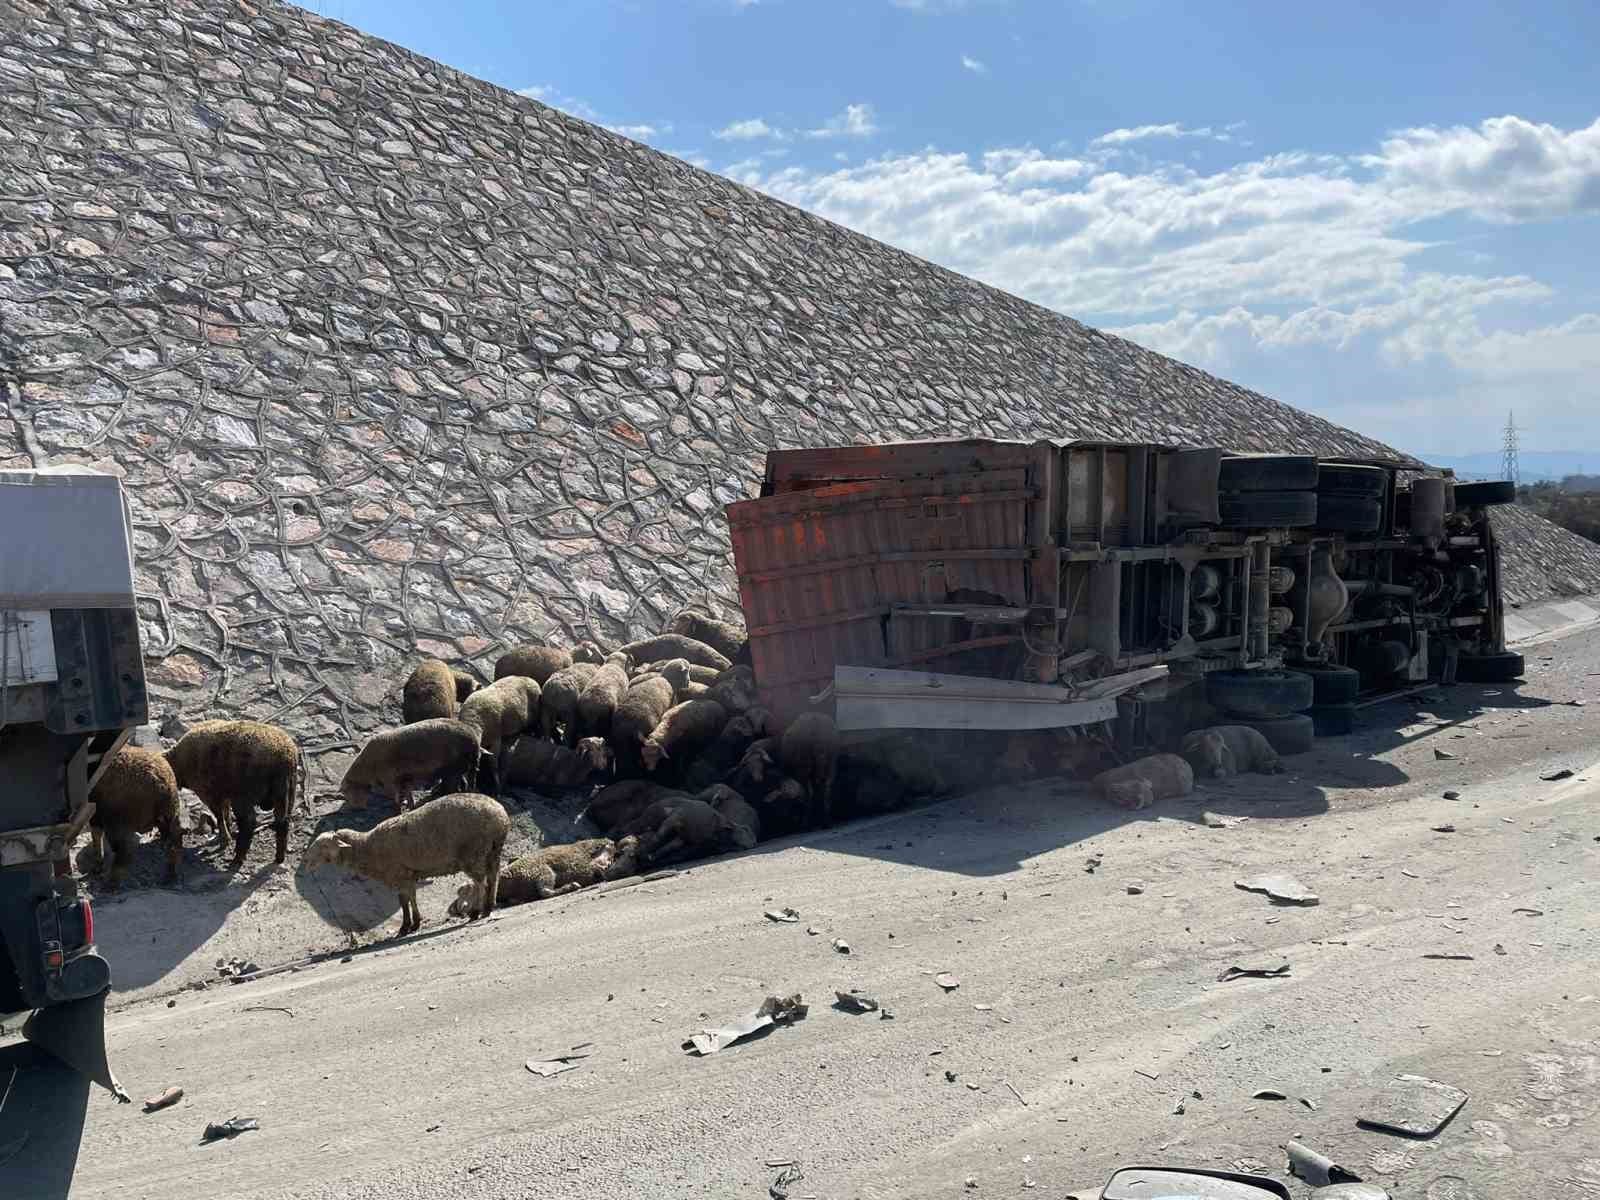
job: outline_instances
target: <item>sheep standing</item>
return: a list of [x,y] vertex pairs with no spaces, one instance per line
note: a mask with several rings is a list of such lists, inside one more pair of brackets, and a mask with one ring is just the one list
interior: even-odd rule
[[405,936],[421,927],[422,922],[416,899],[416,887],[426,879],[462,872],[473,880],[475,902],[468,913],[471,920],[491,912],[496,902],[503,849],[512,824],[504,808],[495,800],[481,795],[458,793],[442,797],[427,805],[382,821],[368,833],[342,830],[321,833],[308,848],[302,861],[306,871],[331,863],[397,890],[403,918],[397,936]]
[[737,660],[747,645],[748,636],[744,627],[737,623],[720,620],[691,610],[684,610],[676,615],[670,623],[669,632],[694,639],[711,647],[731,662]]
[[539,726],[543,736],[552,740],[563,739],[568,746],[574,746],[579,737],[578,718],[578,700],[599,667],[591,663],[575,663],[552,674],[544,685],[541,701]]
[[503,783],[509,786],[541,788],[570,788],[584,784],[593,774],[603,774],[611,770],[612,750],[602,737],[581,738],[575,749],[537,737],[525,736],[517,739],[506,756]]
[[457,706],[478,689],[479,683],[477,679],[470,674],[460,669],[452,669],[451,673],[454,681]]
[[577,725],[583,735],[604,737],[610,734],[615,711],[629,689],[628,670],[631,662],[625,653],[616,652],[594,671],[577,700]]
[[167,759],[160,751],[128,746],[116,752],[89,795],[96,808],[90,822],[99,856],[101,874],[109,877],[110,887],[118,887],[125,878],[137,836],[155,829],[166,852],[167,867],[165,882],[176,882],[182,850],[182,831],[177,780]]
[[694,699],[674,706],[666,712],[641,747],[641,758],[646,771],[657,772],[663,761],[670,761],[668,773],[676,775],[686,770],[699,753],[713,743],[727,723],[728,714],[720,704],[708,699]]
[[676,700],[673,686],[665,677],[653,676],[639,681],[629,688],[613,717],[611,742],[616,758],[616,768],[619,776],[626,777],[638,775],[643,771],[642,746]]
[[693,664],[712,667],[720,671],[727,669],[731,664],[727,658],[711,647],[695,639],[678,634],[665,634],[627,644],[621,648],[634,662],[648,663],[683,657]]
[[297,780],[304,794],[303,761],[293,737],[277,727],[252,721],[205,721],[190,729],[166,755],[178,785],[196,792],[217,822],[220,844],[226,848],[229,838],[226,814],[231,809],[238,829],[231,868],[237,870],[246,859],[255,833],[257,808],[271,811],[276,843],[274,863],[282,864],[286,857],[289,813],[294,806]]
[[460,721],[478,730],[480,745],[484,751],[496,757],[497,765],[503,765],[504,754],[513,740],[531,726],[540,716],[541,688],[536,680],[522,676],[506,676],[475,692],[461,707]]
[[459,702],[457,681],[454,673],[448,665],[437,659],[426,659],[414,669],[404,684],[402,695],[403,721],[408,724],[434,718],[453,719],[457,714]]
[[478,784],[480,746],[478,729],[459,720],[432,719],[375,734],[363,747],[341,781],[340,790],[351,807],[365,807],[370,794],[374,792],[392,797],[402,811],[410,807],[413,789],[446,778],[461,778],[468,789]]
[[779,742],[778,759],[785,773],[800,783],[806,790],[810,802],[813,824],[828,824],[832,818],[832,791],[836,776],[839,745],[837,729],[832,719],[821,713],[806,713],[796,718],[783,733]]
[[1108,801],[1120,807],[1137,810],[1148,807],[1157,800],[1185,796],[1193,790],[1194,779],[1191,766],[1178,755],[1164,753],[1151,755],[1101,773],[1092,780],[1092,786],[1101,791]]
[[573,664],[572,652],[564,648],[529,643],[516,646],[498,659],[495,665],[494,678],[497,681],[508,676],[521,676],[535,679],[542,687],[553,674]]

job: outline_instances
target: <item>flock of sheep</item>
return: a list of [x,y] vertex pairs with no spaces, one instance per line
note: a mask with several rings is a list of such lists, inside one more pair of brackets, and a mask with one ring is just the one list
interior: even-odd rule
[[[347,770],[339,786],[347,807],[364,808],[374,796],[394,802],[400,812],[366,832],[335,830],[316,836],[301,860],[306,870],[332,863],[394,889],[400,897],[403,936],[420,926],[415,890],[425,879],[462,872],[469,877],[451,912],[477,918],[500,904],[543,898],[693,857],[754,846],[760,839],[830,822],[841,749],[832,720],[821,714],[802,715],[781,731],[758,702],[742,627],[687,611],[674,619],[669,632],[606,652],[591,642],[568,649],[538,645],[519,646],[501,657],[488,686],[436,659],[414,669],[402,692],[403,724],[370,737]],[[113,885],[125,874],[136,836],[154,830],[167,851],[168,881],[175,878],[182,847],[178,792],[187,787],[205,802],[226,848],[232,814],[235,870],[247,856],[260,810],[270,811],[278,864],[285,862],[289,816],[304,793],[304,763],[294,740],[279,728],[252,721],[206,721],[191,728],[168,752],[132,747],[121,750],[95,787],[92,827]],[[543,849],[501,866],[511,818],[496,796],[506,789],[594,789],[584,816],[607,836]],[[870,806],[938,789],[917,767],[880,754],[851,770],[850,795]]]

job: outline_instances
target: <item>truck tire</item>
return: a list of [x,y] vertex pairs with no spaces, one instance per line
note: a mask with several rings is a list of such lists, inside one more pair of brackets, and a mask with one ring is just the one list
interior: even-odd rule
[[1458,660],[1457,677],[1460,681],[1491,683],[1508,682],[1522,677],[1525,669],[1524,656],[1507,650],[1483,655],[1472,655],[1462,654]]
[[1229,670],[1207,673],[1206,678],[1207,700],[1231,716],[1247,719],[1269,719],[1285,717],[1310,707],[1314,698],[1313,680],[1307,675],[1296,671],[1263,670]]
[[1382,522],[1382,505],[1378,499],[1340,494],[1318,493],[1316,526],[1321,529],[1355,533],[1377,532]]
[[1487,481],[1471,483],[1457,483],[1455,487],[1455,500],[1457,510],[1473,507],[1495,505],[1516,502],[1516,484],[1509,481]]
[[1315,732],[1313,718],[1304,714],[1293,714],[1277,718],[1245,720],[1241,723],[1260,732],[1279,755],[1286,756],[1307,752],[1313,748]]
[[1346,464],[1324,463],[1320,465],[1317,491],[1323,495],[1333,494],[1371,498],[1380,498],[1386,489],[1389,472],[1379,467]]
[[1332,737],[1348,735],[1355,729],[1355,708],[1351,703],[1312,706],[1309,712],[1316,737]]
[[1257,492],[1313,489],[1318,487],[1318,461],[1310,455],[1242,455],[1223,458],[1220,464],[1218,488],[1223,492]]
[[1295,668],[1298,672],[1309,676],[1313,683],[1313,705],[1326,706],[1347,704],[1355,699],[1360,689],[1360,672],[1354,669],[1340,666],[1313,667],[1309,666],[1300,666]]
[[1318,496],[1314,491],[1279,490],[1247,492],[1219,496],[1220,526],[1227,528],[1294,528],[1311,526],[1317,524]]

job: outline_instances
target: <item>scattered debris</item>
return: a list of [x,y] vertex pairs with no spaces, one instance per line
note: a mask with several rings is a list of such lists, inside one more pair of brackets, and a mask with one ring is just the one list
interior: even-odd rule
[[295,1015],[292,1009],[282,1006],[257,1005],[243,1007],[240,1012],[281,1012],[286,1014],[292,1019]]
[[985,1012],[992,1011],[994,1005],[982,1003],[975,1003],[973,1006],[974,1010],[980,1012]]
[[768,1189],[771,1200],[787,1200],[789,1187],[803,1179],[804,1173],[797,1162],[786,1164]]
[[814,926],[807,926],[806,933],[811,936],[819,936],[822,931],[818,928]]
[[1097,868],[1102,865],[1103,859],[1100,854],[1094,854],[1086,859],[1086,864],[1084,869],[1086,873],[1094,873]]
[[1126,893],[1132,895],[1142,895],[1145,889],[1142,883],[1131,882],[1126,885]]
[[1562,768],[1552,772],[1541,774],[1539,778],[1543,781],[1550,782],[1560,781],[1572,777],[1575,773],[1572,769]]
[[183,1097],[184,1091],[183,1087],[173,1086],[155,1096],[146,1098],[143,1109],[144,1113],[152,1113],[171,1106]]
[[1420,878],[1420,876],[1408,869],[1402,868],[1400,872],[1403,876],[1414,879]]
[[232,1138],[244,1132],[261,1129],[258,1118],[234,1116],[225,1121],[208,1123],[205,1127],[202,1137],[202,1144],[225,1138]]
[[255,962],[237,957],[218,958],[215,965],[217,974],[225,978],[237,980],[256,973],[262,969]]
[[1451,790],[1447,790],[1442,793],[1442,797],[1447,800],[1459,800],[1461,795],[1459,791]]
[[1433,752],[1436,760],[1452,760],[1457,757],[1454,753],[1441,749],[1435,748]]
[[1016,1088],[1006,1080],[1002,1080],[1003,1084],[1024,1107],[1028,1107],[1028,1103]]
[[944,1072],[945,1081],[951,1083],[956,1082],[957,1076],[954,1071],[947,1069]]
[[773,1026],[792,1023],[805,1018],[809,1007],[803,1003],[801,995],[797,994],[784,998],[769,995],[757,1010],[737,1023],[726,1027],[703,1030],[682,1043],[685,1051],[702,1056],[708,1056]]
[[851,949],[849,943],[840,938],[835,938],[832,942],[832,948],[838,953],[847,955],[851,953]]
[[947,972],[943,972],[934,976],[934,982],[947,992],[959,987],[961,982],[958,977],[951,973]]
[[1455,961],[1474,961],[1474,956],[1470,954],[1460,953],[1449,953],[1440,952],[1436,953],[1426,953],[1421,956],[1425,959]]
[[568,1053],[543,1060],[528,1060],[524,1066],[531,1072],[547,1078],[576,1069],[581,1065],[581,1060],[591,1057],[593,1050],[588,1048],[591,1043],[584,1043],[571,1049]]
[[1299,1103],[1310,1111],[1317,1111],[1318,1106],[1310,1097],[1300,1096]]
[[1288,1158],[1288,1172],[1314,1187],[1323,1187],[1333,1184],[1355,1182],[1361,1182],[1361,1177],[1337,1164],[1331,1159],[1291,1139],[1285,1146]]
[[1399,1075],[1392,1079],[1363,1105],[1356,1123],[1362,1127],[1419,1138],[1433,1137],[1469,1099],[1466,1091],[1418,1075]]
[[1185,1111],[1185,1099],[1180,1097],[1176,1102],[1172,1110],[1172,1115],[1184,1115]]
[[1225,982],[1240,978],[1265,978],[1284,977],[1290,975],[1290,964],[1285,962],[1273,967],[1257,966],[1230,966],[1217,976],[1217,982]]
[[836,1007],[844,1011],[856,1013],[865,1013],[879,1011],[880,1005],[876,998],[859,994],[855,992],[836,991]]
[[781,910],[765,909],[763,915],[770,921],[781,923],[794,923],[798,921],[800,914],[793,907],[786,907]]
[[1513,914],[1524,914],[1532,917],[1536,917],[1544,915],[1543,910],[1527,907],[1518,907],[1511,910]]
[[1247,891],[1266,894],[1274,903],[1307,906],[1319,905],[1319,897],[1291,875],[1280,873],[1270,873],[1243,880],[1236,880],[1235,887]]
[[1248,817],[1235,815],[1221,814],[1209,811],[1204,811],[1201,816],[1202,822],[1206,827],[1222,829],[1233,828],[1247,821]]
[[1508,953],[1503,944],[1497,943],[1493,946],[1493,952],[1497,955],[1503,956]]
[[1134,1073],[1150,1080],[1157,1080],[1160,1075],[1138,1068],[1134,1068]]
[[1456,827],[1450,823],[1444,823],[1430,827],[1433,832],[1442,833],[1452,833],[1456,832]]
[[1287,1099],[1286,1094],[1278,1090],[1277,1089],[1260,1089],[1252,1093],[1251,1099],[1275,1101],[1283,1101]]

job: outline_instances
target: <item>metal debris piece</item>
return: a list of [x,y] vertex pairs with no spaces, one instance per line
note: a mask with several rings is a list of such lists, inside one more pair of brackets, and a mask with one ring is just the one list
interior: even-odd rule
[[1134,1068],[1134,1073],[1150,1080],[1157,1080],[1160,1075],[1138,1068]]
[[768,920],[779,923],[794,923],[798,921],[800,913],[791,907],[787,907],[781,910],[765,909],[763,914]]
[[1464,1090],[1424,1077],[1410,1074],[1396,1076],[1367,1100],[1357,1119],[1358,1126],[1418,1138],[1430,1138],[1440,1131],[1468,1100],[1468,1094]]
[[1142,883],[1131,882],[1126,885],[1126,893],[1132,895],[1142,895],[1145,889]]
[[1221,814],[1205,810],[1202,814],[1202,821],[1207,827],[1220,829],[1233,828],[1247,821],[1249,817],[1226,814]]
[[1310,1111],[1317,1111],[1318,1106],[1310,1097],[1301,1096],[1299,1099],[1299,1103]]
[[592,1051],[575,1051],[544,1060],[528,1060],[524,1066],[531,1072],[547,1078],[576,1069],[581,1065],[581,1061],[591,1055]]
[[1319,904],[1319,897],[1293,876],[1285,873],[1269,873],[1234,882],[1237,889],[1266,894],[1275,903],[1294,905],[1311,906]]
[[1314,1187],[1324,1187],[1332,1184],[1360,1182],[1361,1177],[1337,1164],[1333,1160],[1291,1139],[1286,1145],[1289,1172]]
[[1288,976],[1290,972],[1290,964],[1285,962],[1273,967],[1259,966],[1229,966],[1216,979],[1220,982],[1225,982],[1240,978],[1271,978]]
[[704,1030],[692,1036],[681,1045],[685,1051],[702,1056],[707,1056],[748,1038],[771,1026],[789,1024],[804,1018],[809,1010],[799,993],[785,998],[769,995],[754,1013],[730,1026]]
[[1454,753],[1441,749],[1435,748],[1433,752],[1436,760],[1452,760],[1457,757]]
[[1497,943],[1493,946],[1493,952],[1497,955],[1503,956],[1508,953],[1503,944]]
[[1001,1080],[1004,1085],[1021,1104],[1025,1107],[1029,1106],[1027,1101],[1015,1087],[1007,1080]]
[[1562,768],[1552,772],[1541,774],[1539,778],[1543,781],[1551,782],[1560,781],[1572,777],[1575,773],[1572,769]]
[[960,979],[952,973],[944,972],[934,976],[934,982],[947,992],[960,986]]
[[788,1190],[791,1186],[804,1178],[804,1173],[797,1162],[787,1164],[769,1187],[769,1197],[773,1200],[788,1200]]
[[1442,793],[1442,797],[1447,800],[1460,800],[1460,792],[1453,790],[1447,790]]
[[1440,833],[1452,833],[1456,832],[1456,827],[1450,823],[1444,823],[1430,827],[1432,831]]
[[878,1011],[880,1006],[876,998],[859,994],[855,992],[836,991],[836,1007],[842,1010],[857,1013],[864,1013]]
[[807,926],[806,933],[811,936],[816,936],[820,935],[822,931],[818,928],[814,926]]
[[977,1003],[973,1005],[974,1011],[985,1012],[992,1011],[994,1005],[982,1003]]
[[1474,961],[1474,956],[1470,954],[1460,953],[1447,953],[1438,952],[1434,953],[1426,953],[1421,956],[1425,959],[1453,961]]
[[832,942],[832,948],[838,953],[847,955],[851,953],[851,949],[849,943],[840,938],[835,938]]
[[258,1118],[234,1116],[223,1122],[215,1122],[206,1124],[202,1137],[202,1142],[210,1142],[226,1138],[232,1138],[244,1132],[261,1129]]
[[1275,1089],[1260,1089],[1252,1094],[1251,1098],[1259,1100],[1282,1101],[1287,1099],[1286,1094]]
[[1513,914],[1524,914],[1533,917],[1544,915],[1543,910],[1527,907],[1518,907],[1511,910]]
[[1420,876],[1408,869],[1402,868],[1400,872],[1403,876],[1414,879],[1420,878]]
[[1180,1097],[1176,1102],[1172,1110],[1172,1115],[1184,1115],[1186,1108],[1185,1099]]
[[1086,873],[1094,873],[1097,868],[1102,865],[1103,859],[1100,854],[1094,854],[1086,859],[1085,870]]
[[144,1113],[152,1113],[171,1106],[183,1097],[184,1091],[183,1087],[174,1086],[168,1088],[160,1094],[145,1099],[143,1109]]

